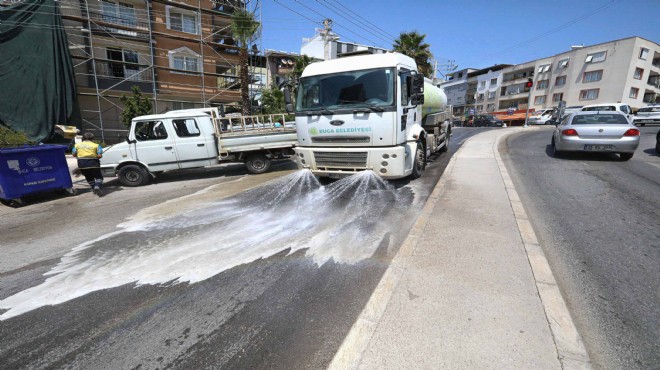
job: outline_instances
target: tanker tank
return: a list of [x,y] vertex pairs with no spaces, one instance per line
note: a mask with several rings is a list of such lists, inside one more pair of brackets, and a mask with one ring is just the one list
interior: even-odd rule
[[427,115],[444,111],[447,105],[447,96],[442,89],[433,85],[430,81],[425,79],[424,86],[424,102],[422,106],[422,118],[425,118]]

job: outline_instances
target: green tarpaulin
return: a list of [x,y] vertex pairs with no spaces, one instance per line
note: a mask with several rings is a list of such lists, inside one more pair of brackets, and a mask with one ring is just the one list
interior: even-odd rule
[[15,130],[24,132],[32,141],[42,141],[51,135],[56,124],[75,126],[77,122],[70,122],[76,99],[75,79],[64,28],[60,15],[58,3],[52,0],[28,0],[16,4],[0,8],[0,122]]

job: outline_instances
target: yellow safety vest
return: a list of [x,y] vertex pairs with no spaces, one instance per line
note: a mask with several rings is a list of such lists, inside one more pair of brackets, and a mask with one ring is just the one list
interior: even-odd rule
[[95,159],[98,158],[97,154],[97,150],[99,145],[93,142],[89,141],[84,141],[75,144],[77,154],[77,158],[91,158]]

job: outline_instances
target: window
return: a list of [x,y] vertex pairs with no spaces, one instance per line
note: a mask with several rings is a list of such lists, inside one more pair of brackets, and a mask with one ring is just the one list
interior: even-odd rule
[[547,72],[550,70],[550,64],[545,65],[539,66],[538,71],[538,73],[542,73]]
[[564,75],[565,76],[560,76],[556,77],[555,85],[556,87],[563,86],[565,85],[566,81],[566,76]]
[[586,90],[581,90],[580,93],[580,100],[594,100],[598,98],[599,93],[599,89],[590,89]]
[[639,89],[637,88],[632,87],[630,90],[629,98],[636,99],[638,97]]
[[534,102],[535,105],[540,105],[545,104],[546,100],[546,96],[544,95],[542,96],[536,96]]
[[483,105],[479,105],[478,107],[477,105],[477,112],[482,112],[483,110]]
[[558,63],[558,69],[562,69],[567,68],[569,62],[569,58],[565,58],[567,59],[560,60]]
[[642,79],[644,70],[641,68],[636,68],[634,73],[633,78],[640,80]]
[[200,136],[200,131],[197,125],[195,120],[192,118],[187,118],[183,119],[176,119],[172,120],[173,125],[176,133],[178,137],[189,137]]
[[167,8],[168,13],[167,24],[169,29],[193,34],[198,34],[198,28],[197,15],[193,13],[186,13],[180,10],[171,10],[171,6]]
[[496,91],[492,91],[488,92],[488,99],[494,99],[496,95]]
[[639,58],[645,60],[647,59],[649,51],[649,49],[645,48],[642,47],[640,51]]
[[145,121],[141,122],[137,122],[134,129],[135,138],[139,141],[144,141],[165,139],[168,137],[166,129],[162,121]]
[[596,70],[598,71],[593,71],[585,72],[583,76],[583,82],[591,82],[600,81],[602,78],[602,70]]
[[624,115],[607,113],[606,114],[590,115],[579,115],[574,117],[570,125],[584,125],[593,124],[597,125],[608,124],[624,125],[629,123],[628,122]]
[[585,63],[595,63],[604,61],[606,58],[606,53],[604,50],[603,52],[593,53],[588,55],[585,60]]
[[495,105],[494,103],[492,104],[488,104],[487,107],[487,112],[493,112],[495,109]]
[[108,59],[112,61],[108,63],[109,72],[108,70],[108,75],[114,77],[126,78],[130,80],[140,80],[140,69],[138,65],[138,54],[134,50],[109,48],[106,51]]
[[547,88],[549,83],[549,80],[541,80],[537,81],[537,87],[536,89],[538,90]]
[[484,99],[484,95],[483,93],[479,93],[478,96],[477,100],[479,101],[483,101]]
[[485,88],[486,84],[486,81],[481,81],[480,84],[480,88]]
[[463,73],[461,72],[459,73],[458,74],[458,78],[462,78],[463,77]]
[[492,78],[490,81],[490,85],[493,86],[497,85],[497,83],[498,79],[496,78]]
[[559,102],[563,100],[563,93],[556,93],[554,94],[553,95],[552,102],[555,103]]
[[[170,67],[171,68],[178,70],[190,72],[201,72],[200,56],[190,49],[186,47],[182,47],[175,50],[169,51]],[[176,73],[186,73],[184,72],[173,72]]]
[[458,103],[462,102],[462,97],[457,97],[456,101],[457,99],[457,102],[460,102]]

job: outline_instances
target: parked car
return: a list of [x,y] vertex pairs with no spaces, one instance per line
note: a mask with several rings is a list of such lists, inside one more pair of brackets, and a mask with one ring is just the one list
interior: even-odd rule
[[616,111],[581,111],[570,115],[564,118],[554,131],[551,143],[555,156],[559,157],[565,152],[593,152],[618,153],[621,160],[625,161],[631,159],[640,142],[640,130],[630,123],[622,112]]
[[656,105],[654,106],[649,106],[638,109],[636,115],[633,119],[633,124],[643,126],[648,123],[649,124],[660,124],[660,105]]
[[555,109],[547,109],[543,110],[535,111],[528,119],[528,125],[542,125],[549,124],[552,118],[556,111]]
[[632,109],[629,105],[617,103],[605,103],[603,104],[599,104],[589,105],[582,107],[581,111],[617,111],[621,112],[625,115],[627,120],[632,123]]
[[478,115],[473,121],[473,125],[476,127],[495,127],[493,126],[499,127],[503,126],[504,122],[496,118],[495,116],[491,115]]

